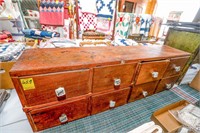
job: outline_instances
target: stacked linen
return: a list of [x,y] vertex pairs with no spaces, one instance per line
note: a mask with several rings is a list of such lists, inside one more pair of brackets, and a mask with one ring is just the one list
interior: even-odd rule
[[24,50],[25,49],[25,45],[21,43],[16,44],[12,43],[14,44],[7,44],[9,43],[0,45],[0,62],[4,62],[8,61],[17,60],[21,54]]
[[80,46],[75,43],[77,42],[64,38],[59,38],[55,37],[50,39],[49,40],[44,42],[42,40],[40,43],[40,48],[59,48],[74,47],[78,47]]

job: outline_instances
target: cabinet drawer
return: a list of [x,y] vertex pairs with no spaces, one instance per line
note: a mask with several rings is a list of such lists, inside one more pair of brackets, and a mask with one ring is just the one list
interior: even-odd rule
[[54,105],[50,107],[47,106],[45,107],[33,110],[31,112],[27,113],[27,115],[34,131],[38,131],[46,129],[52,127],[67,123],[68,122],[81,118],[88,116],[90,114],[88,111],[88,105],[89,101],[88,98],[80,98],[82,99],[65,102],[63,100],[60,104]]
[[131,96],[130,97],[129,102],[131,102],[137,100],[138,100],[147,96],[153,95],[157,85],[158,81],[154,81],[152,82],[147,83],[139,85],[138,85],[132,88]]
[[[21,82],[21,87],[25,97],[26,102],[26,106],[30,106],[42,104],[51,102],[59,100],[62,100],[73,97],[87,94],[90,92],[89,85],[89,70],[85,69],[87,70],[81,70],[64,72],[56,73],[41,75],[34,75],[26,77],[20,77],[19,82]],[[33,83],[26,86],[23,82],[28,83],[31,81]]]
[[163,91],[167,89],[171,89],[171,86],[172,88],[174,84],[177,80],[179,76],[175,76],[175,77],[166,78],[161,80],[158,86],[157,85],[156,93]]
[[130,88],[125,88],[127,89],[123,89],[112,92],[101,94],[97,94],[93,96],[92,97],[92,110],[91,114],[96,114],[98,113],[109,109],[112,108],[123,105],[127,103],[128,96],[130,91]]
[[137,78],[136,85],[149,82],[158,80],[162,78],[165,71],[169,63],[169,60],[163,60],[161,61],[157,61],[147,62],[141,63],[139,73]]
[[168,67],[167,68],[166,73],[165,71],[164,77],[175,76],[175,75],[179,75],[187,62],[189,58],[189,56],[184,57],[172,58]]
[[[138,63],[135,63],[131,64],[123,64],[112,66],[100,67],[94,68],[93,86],[93,92],[99,92],[108,90],[112,90],[120,88],[125,88],[130,86],[132,82],[133,78],[134,74],[135,76],[135,72],[137,64]],[[116,85],[116,81],[118,80],[119,81],[117,84],[119,85]]]

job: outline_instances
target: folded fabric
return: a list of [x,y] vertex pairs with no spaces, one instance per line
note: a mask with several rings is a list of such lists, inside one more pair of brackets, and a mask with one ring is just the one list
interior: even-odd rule
[[21,31],[23,32],[25,36],[32,37],[47,37],[45,38],[59,37],[60,35],[60,34],[56,32],[43,31],[28,29]]
[[97,14],[96,4],[96,0],[91,0],[88,2],[84,0],[79,0],[80,7],[82,11],[82,12],[93,13],[93,14]]
[[18,58],[21,54],[25,48],[25,45],[20,43],[19,44],[15,44],[5,43],[7,44],[0,45],[0,62],[4,62],[18,59]]
[[40,22],[41,24],[50,25],[64,25],[64,2],[61,0],[50,0],[52,1],[41,0],[40,5],[39,12],[40,10]]
[[106,18],[110,20],[114,17],[113,16],[115,10],[116,0],[96,0],[97,13],[97,17],[101,17]]

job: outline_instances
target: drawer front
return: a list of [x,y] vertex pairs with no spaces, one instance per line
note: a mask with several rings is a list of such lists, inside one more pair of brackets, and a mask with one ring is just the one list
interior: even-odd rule
[[[27,77],[20,77],[19,82],[21,82],[21,87],[23,92],[26,99],[27,105],[25,106],[30,106],[47,103],[59,100],[62,100],[73,97],[87,94],[90,92],[89,85],[89,70],[82,70],[78,71],[71,71],[67,72],[57,73],[42,75],[35,75]],[[23,82],[27,82],[28,81],[32,81],[32,85],[30,83],[28,87],[23,84]]]
[[169,63],[169,60],[165,60],[161,61],[156,61],[141,63],[139,73],[137,78],[136,85],[149,82],[158,80],[162,78],[165,71]]
[[54,105],[54,107],[46,107],[42,109],[36,110],[31,111],[31,112],[27,114],[30,115],[32,126],[34,131],[38,131],[42,130],[56,126],[67,123],[68,122],[81,118],[88,116],[90,114],[88,111],[88,105],[89,101],[88,98],[83,98],[78,100],[77,100],[60,104],[58,105]]
[[187,57],[172,58],[168,67],[164,75],[164,77],[175,76],[175,75],[179,75],[187,62],[189,58],[189,56],[185,56]]
[[138,100],[147,96],[153,95],[155,91],[156,87],[158,83],[158,81],[154,81],[152,82],[147,83],[139,85],[138,85],[132,88],[132,90],[129,100],[129,102],[134,102],[132,101]]
[[134,74],[135,76],[135,72],[137,64],[138,63],[134,63],[132,64],[127,64],[111,66],[101,67],[94,68],[93,86],[93,90],[92,90],[95,94],[95,92],[99,92],[108,90],[112,90],[122,88],[128,87],[131,85]]
[[123,89],[108,93],[96,95],[94,96],[92,96],[92,110],[91,114],[96,114],[109,109],[119,106],[123,105],[127,103],[128,96],[130,91],[130,88],[125,88],[127,89]]
[[171,86],[172,88],[175,82],[176,84],[176,80],[177,81],[179,76],[174,76],[176,77],[173,77],[162,79],[157,87],[155,94],[156,93],[163,91],[167,89],[171,89]]

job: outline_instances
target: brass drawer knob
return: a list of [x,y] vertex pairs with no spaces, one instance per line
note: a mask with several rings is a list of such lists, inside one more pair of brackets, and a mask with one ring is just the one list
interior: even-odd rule
[[179,66],[175,66],[174,68],[176,72],[179,72],[181,69],[181,67]]
[[68,120],[67,115],[66,114],[62,114],[59,118],[60,122],[63,123],[67,122]]
[[170,89],[172,86],[172,84],[166,84],[166,89]]
[[119,86],[121,83],[121,79],[119,78],[115,78],[114,81],[114,86]]
[[154,78],[158,78],[159,73],[157,72],[152,72],[152,77]]
[[111,100],[109,106],[111,108],[115,107],[116,102]]
[[63,87],[59,87],[59,88],[55,90],[56,95],[59,101],[60,100],[66,99],[66,95],[65,88]]
[[146,97],[148,96],[148,92],[146,91],[142,91],[143,96]]

